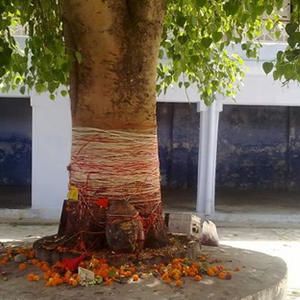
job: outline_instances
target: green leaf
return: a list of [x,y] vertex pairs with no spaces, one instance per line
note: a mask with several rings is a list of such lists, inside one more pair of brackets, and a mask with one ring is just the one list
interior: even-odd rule
[[101,276],[96,276],[95,280],[97,284],[101,284],[103,281],[103,277]]
[[42,83],[38,82],[35,87],[35,88],[37,92],[37,93],[41,93],[45,91],[46,90],[46,86]]
[[164,51],[165,50],[161,49],[159,51],[159,58],[162,59],[164,55]]
[[297,29],[298,28],[298,24],[294,23],[288,23],[285,28],[285,29],[288,34],[288,35],[292,35]]
[[203,38],[201,41],[201,43],[205,48],[209,48],[210,44],[211,46],[212,40],[212,39],[208,37],[205,37],[207,38]]
[[202,7],[207,4],[207,0],[195,0],[196,6],[201,7]]
[[288,37],[287,41],[290,47],[293,48],[296,46],[297,42],[297,40],[296,40],[294,35],[292,35]]
[[280,39],[282,32],[280,30],[276,30],[278,31],[275,31],[275,35],[276,39]]
[[272,15],[270,14],[272,13],[274,8],[272,4],[270,4],[269,6],[268,4],[266,11],[268,15]]
[[184,87],[187,88],[190,86],[190,82],[186,81],[185,83],[184,81]]
[[283,51],[278,51],[276,56],[277,60],[281,60],[283,53]]
[[0,65],[9,65],[12,57],[11,58],[12,53],[12,49],[10,49],[8,44],[7,43],[3,43],[2,46],[0,43]]
[[266,74],[268,74],[272,71],[273,67],[274,66],[272,62],[264,62],[263,65],[263,69]]
[[296,44],[300,43],[300,32],[297,32],[293,33],[290,37],[294,38],[293,39],[296,43]]
[[4,74],[5,76],[6,70],[4,66],[0,66],[0,79]]
[[26,89],[26,87],[24,86],[22,86],[19,90],[21,94],[23,94],[24,96]]
[[[174,62],[180,61],[182,57],[180,54],[174,54],[173,58]],[[172,69],[170,72],[174,72]]]
[[110,277],[115,277],[116,275],[116,269],[113,267],[109,270],[108,275]]
[[199,62],[199,55],[195,55],[191,56],[191,61],[195,64]]
[[239,3],[239,1],[237,0],[231,0],[224,4],[224,9],[228,16],[229,15],[235,15],[239,9],[239,6],[243,3]]
[[223,35],[223,33],[221,32],[217,32],[219,31],[215,32],[212,34],[213,41],[216,42],[220,41],[222,39]]
[[273,21],[269,19],[268,19],[266,23],[266,25],[265,25],[267,30],[270,31],[273,29],[274,25]]
[[183,35],[178,37],[178,41],[182,44],[185,44],[187,42],[188,38],[186,35]]
[[248,45],[245,43],[244,42],[241,46],[242,50],[247,50],[248,49]]
[[176,20],[177,25],[180,27],[184,27],[186,21],[186,17],[184,15],[180,13],[177,17]]
[[61,93],[62,96],[64,97],[68,95],[68,91],[66,90],[62,90]]
[[278,71],[275,70],[273,73],[273,78],[274,80],[278,80],[280,76],[279,75]]

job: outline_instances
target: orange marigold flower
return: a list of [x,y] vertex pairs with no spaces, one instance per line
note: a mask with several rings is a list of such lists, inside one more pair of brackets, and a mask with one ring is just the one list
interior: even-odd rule
[[41,271],[46,272],[50,270],[50,268],[47,262],[42,262],[44,263],[41,263],[40,267]]
[[36,274],[32,273],[29,273],[27,276],[27,280],[30,281],[39,281],[40,280],[40,276]]
[[64,275],[64,279],[67,283],[68,281],[72,276],[72,272],[71,271],[67,271]]
[[78,285],[79,283],[79,279],[77,278],[71,277],[68,282],[68,284],[72,285],[74,287]]
[[48,272],[44,272],[43,277],[46,281],[47,280],[51,277],[52,273],[51,271],[46,271]]
[[132,272],[130,271],[125,271],[124,274],[125,277],[131,277],[132,276]]
[[182,275],[180,270],[178,269],[173,269],[170,274],[170,275],[174,280],[178,280],[181,278],[181,274]]
[[35,265],[39,262],[38,259],[31,259],[30,262],[32,265]]
[[163,273],[163,275],[161,277],[162,280],[164,280],[168,278],[169,278],[169,274],[167,272]]
[[223,271],[219,273],[218,276],[219,279],[228,280],[230,280],[232,277],[231,273],[226,271]]
[[213,276],[212,277],[217,275],[217,273],[214,267],[209,267],[206,272],[207,272],[208,277],[209,276]]
[[134,281],[138,281],[139,279],[139,275],[138,274],[134,274],[132,277],[133,282]]
[[26,269],[27,268],[27,264],[25,263],[20,263],[18,267],[19,270],[22,271]]
[[4,256],[0,261],[0,264],[4,264],[3,265],[8,263],[9,259],[9,257],[8,256]]
[[176,280],[175,285],[178,287],[182,287],[183,285],[183,281],[181,280]]
[[35,251],[32,249],[31,249],[27,252],[26,256],[29,258],[34,258],[35,254]]
[[202,280],[202,276],[200,275],[196,275],[194,278],[195,281],[201,281]]

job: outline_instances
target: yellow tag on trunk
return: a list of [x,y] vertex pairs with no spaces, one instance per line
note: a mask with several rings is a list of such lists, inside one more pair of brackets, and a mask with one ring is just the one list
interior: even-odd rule
[[78,201],[79,193],[78,188],[75,186],[70,186],[67,197],[68,199],[69,200],[74,201]]

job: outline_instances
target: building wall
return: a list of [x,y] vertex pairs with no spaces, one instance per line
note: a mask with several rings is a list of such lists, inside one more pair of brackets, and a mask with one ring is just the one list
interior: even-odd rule
[[[258,189],[300,189],[300,108],[296,107],[252,106],[240,106],[226,105],[220,115],[217,162],[216,187],[221,188]],[[164,187],[173,188],[196,188],[199,129],[199,114],[196,110],[196,106],[191,104],[158,103],[159,142],[162,182]]]
[[33,92],[31,96],[33,112],[33,161],[32,168],[33,172],[32,181],[32,208],[39,218],[46,219],[59,219],[63,201],[66,197],[68,188],[68,176],[67,167],[70,162],[71,136],[71,127],[70,102],[68,98],[58,96],[55,101],[51,101],[48,94],[38,94]]
[[288,165],[288,155],[289,147],[288,143],[289,127],[289,108],[285,107],[231,106],[225,106],[220,118],[217,163],[217,186],[222,187],[236,187],[244,189],[254,188],[275,189],[287,187],[289,170]]
[[[32,159],[31,168],[32,172],[31,179],[31,208],[27,209],[0,209],[0,220],[22,220],[43,221],[58,220],[60,215],[63,201],[66,196],[68,188],[68,173],[66,168],[70,161],[71,135],[70,100],[59,95],[55,101],[50,101],[48,93],[39,94],[33,91],[30,94],[26,95],[30,101],[30,108],[32,111],[32,130],[30,130],[32,137]],[[13,91],[8,94],[0,94],[0,103],[2,98],[9,98],[10,101],[23,97],[18,91]],[[20,111],[20,115],[24,115],[24,111],[19,101],[14,107],[14,111]],[[28,132],[24,125],[17,126]],[[0,116],[0,120],[4,121],[4,116]],[[0,129],[3,125],[4,124],[0,124]],[[0,106],[0,114],[2,110]]]
[[32,147],[32,113],[29,98],[0,98],[0,185],[22,185],[31,185],[31,167],[32,161],[31,157]]
[[158,126],[159,148],[160,161],[162,184],[164,187],[177,188],[196,188],[197,184],[197,169],[199,138],[199,114],[197,111],[196,104],[180,103],[164,103],[162,102],[158,104],[157,114],[158,112]]

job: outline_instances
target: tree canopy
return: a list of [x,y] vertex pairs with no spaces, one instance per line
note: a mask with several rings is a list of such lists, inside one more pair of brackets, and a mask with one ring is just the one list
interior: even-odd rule
[[[258,39],[265,29],[273,32],[277,37],[280,33],[280,18],[277,11],[283,6],[283,0],[178,0],[166,0],[166,13],[159,57],[162,59],[158,66],[158,76],[157,87],[158,91],[166,91],[168,86],[175,83],[186,88],[193,84],[197,86],[201,99],[208,104],[214,100],[215,93],[219,93],[232,98],[237,92],[239,79],[244,76],[243,59],[238,55],[229,51],[231,45],[240,44],[248,57],[257,57],[260,44]],[[62,12],[62,0],[0,0],[0,88],[6,90],[19,88],[23,94],[28,89],[36,88],[37,92],[49,91],[52,98],[60,87],[68,86],[71,67],[74,61],[80,63],[83,59],[79,49],[71,49],[66,46],[64,35],[64,24],[66,19]],[[300,41],[299,18],[299,4],[295,0],[291,22],[285,26],[289,36],[287,49],[278,53],[276,62],[268,62],[263,66],[267,74],[274,68],[274,79],[289,80],[300,80]],[[28,37],[25,41],[25,45],[21,46],[13,33],[18,26],[24,28]],[[67,92],[64,87],[61,92],[64,96]]]
[[293,80],[299,82],[300,82],[300,4],[299,0],[297,1],[291,1],[291,6],[292,4],[290,23],[286,24],[285,29],[288,36],[287,41],[288,45],[285,51],[278,51],[276,59],[272,62],[268,62],[264,63],[264,69],[267,74],[273,70],[273,77],[276,81],[278,79],[285,83]]

